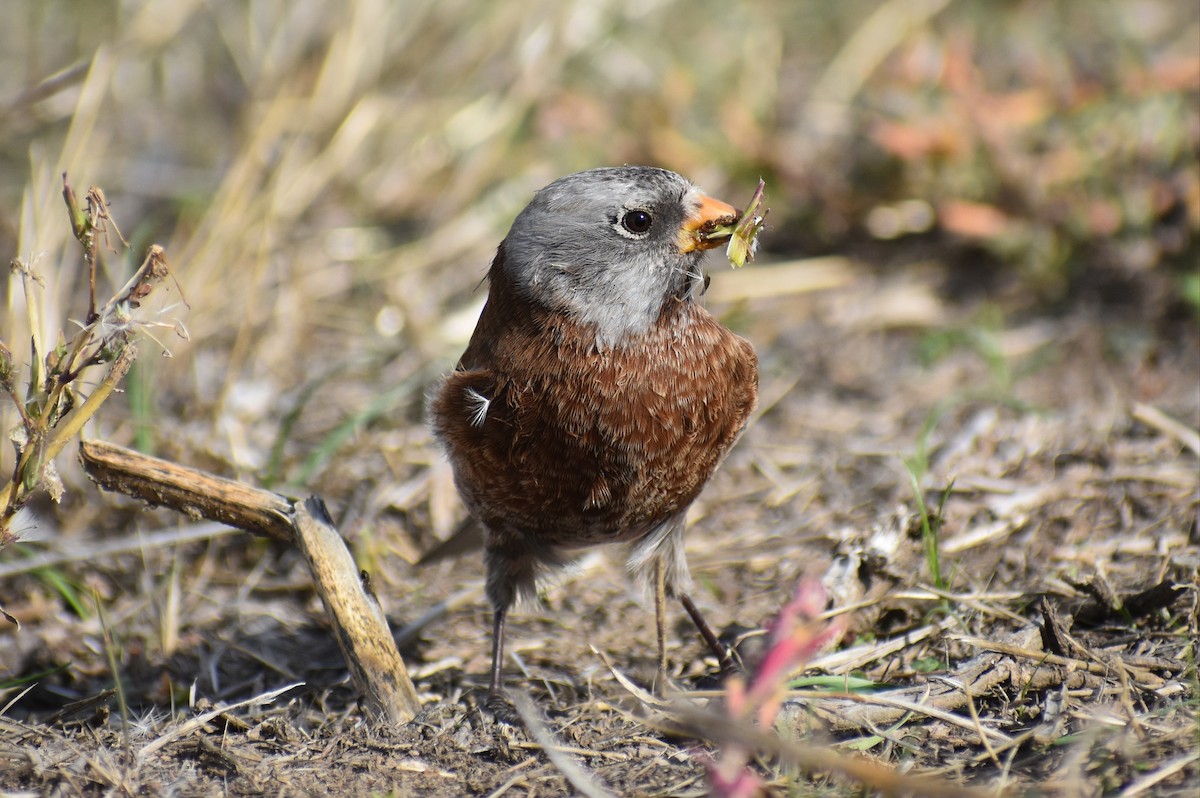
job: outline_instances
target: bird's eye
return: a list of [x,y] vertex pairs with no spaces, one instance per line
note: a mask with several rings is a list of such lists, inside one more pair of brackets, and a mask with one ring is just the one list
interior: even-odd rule
[[646,233],[650,228],[652,224],[652,218],[650,214],[642,210],[632,210],[625,213],[621,219],[621,223],[624,228],[631,233],[640,235]]

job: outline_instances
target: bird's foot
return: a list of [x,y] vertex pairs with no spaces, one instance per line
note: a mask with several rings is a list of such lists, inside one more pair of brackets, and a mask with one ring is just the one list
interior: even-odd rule
[[718,668],[716,672],[708,671],[696,679],[694,683],[696,689],[709,690],[717,690],[722,688],[733,675],[745,676],[746,671],[739,658],[734,654],[728,653],[724,656],[718,657]]
[[745,675],[745,669],[736,654],[732,650],[727,649],[725,656],[720,658],[719,663],[718,677],[722,682],[734,675]]
[[486,711],[491,714],[497,722],[517,727],[523,727],[523,722],[514,705],[501,690],[493,690],[488,693],[483,705]]

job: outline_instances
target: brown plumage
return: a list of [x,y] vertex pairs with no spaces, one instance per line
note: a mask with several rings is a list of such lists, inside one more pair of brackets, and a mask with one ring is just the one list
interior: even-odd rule
[[744,427],[757,398],[757,361],[751,345],[725,328],[696,301],[704,286],[698,263],[704,250],[722,241],[705,238],[704,231],[737,212],[705,196],[676,174],[654,169],[625,167],[570,175],[543,190],[517,220],[489,269],[489,297],[471,340],[455,371],[437,389],[430,406],[434,430],[447,450],[462,498],[483,527],[488,591],[495,613],[491,695],[499,697],[505,615],[516,597],[533,593],[539,573],[568,559],[571,550],[604,543],[631,543],[630,568],[656,585],[662,663],[662,594],[679,594],[693,615],[681,538],[684,515]]

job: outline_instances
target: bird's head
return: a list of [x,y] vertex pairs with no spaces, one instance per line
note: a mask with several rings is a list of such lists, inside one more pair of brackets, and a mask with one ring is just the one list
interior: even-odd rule
[[596,327],[598,345],[607,348],[654,325],[670,301],[692,302],[701,291],[704,279],[700,264],[704,251],[728,242],[730,226],[739,213],[731,206],[707,196],[680,175],[654,167],[625,167],[593,169],[564,177],[543,188],[515,220],[493,267],[492,280],[504,280],[518,299]]

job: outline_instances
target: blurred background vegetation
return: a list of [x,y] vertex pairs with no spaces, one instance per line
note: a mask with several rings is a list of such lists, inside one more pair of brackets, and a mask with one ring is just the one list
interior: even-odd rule
[[[767,180],[771,214],[759,266],[821,255],[849,255],[870,269],[932,268],[945,296],[1011,313],[1052,312],[1084,304],[1157,323],[1174,319],[1195,326],[1200,299],[1197,234],[1200,229],[1200,5],[1176,0],[826,2],[773,0],[732,5],[704,0],[578,0],[488,4],[461,0],[265,0],[221,4],[194,0],[42,0],[0,4],[0,251],[31,263],[43,281],[39,320],[51,338],[86,311],[86,279],[59,194],[64,171],[79,191],[99,184],[132,250],[105,258],[109,283],[120,285],[153,241],[164,246],[178,281],[146,318],[187,324],[190,343],[159,332],[170,361],[152,356],[161,346],[145,343],[122,408],[108,408],[99,434],[259,482],[308,486],[334,496],[355,491],[365,475],[389,474],[401,486],[428,462],[428,438],[420,423],[422,392],[459,352],[483,297],[475,290],[508,223],[536,188],[564,173],[604,164],[651,163],[679,171],[728,202],[745,203],[759,175]],[[14,277],[5,290],[0,336],[21,359],[30,333],[24,298]],[[5,430],[16,422],[8,407],[0,407]]]

